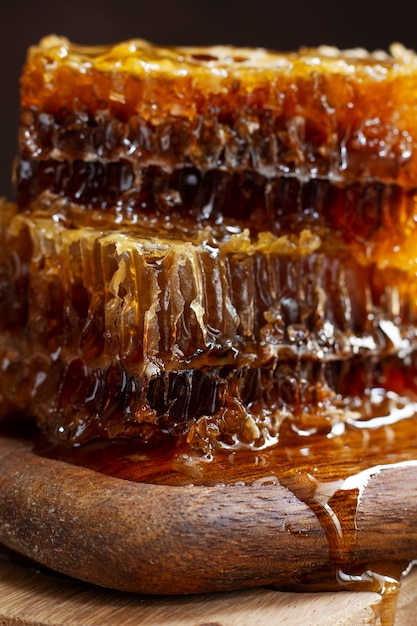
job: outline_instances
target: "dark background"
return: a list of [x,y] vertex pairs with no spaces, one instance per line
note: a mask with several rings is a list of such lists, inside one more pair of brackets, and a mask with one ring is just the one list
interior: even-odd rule
[[27,47],[45,35],[53,33],[66,36],[79,44],[95,44],[110,43],[127,38],[140,37],[162,44],[193,45],[228,44],[265,47],[287,51],[304,45],[311,46],[323,44],[336,45],[342,48],[360,46],[371,49],[388,47],[391,42],[400,41],[410,48],[417,48],[417,4],[412,0],[388,1],[354,0],[339,3],[335,0],[320,0],[314,3],[303,0],[172,0],[72,0],[66,1],[34,0],[30,2],[17,0],[2,0],[0,10],[0,49],[1,69],[0,112],[0,195],[13,196],[11,177],[11,163],[16,150],[16,141],[19,112],[18,82]]

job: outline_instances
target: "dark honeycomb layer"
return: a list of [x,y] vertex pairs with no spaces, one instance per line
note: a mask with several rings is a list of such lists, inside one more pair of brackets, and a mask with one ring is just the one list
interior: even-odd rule
[[206,226],[223,228],[223,237],[248,228],[254,233],[265,231],[281,234],[298,231],[302,228],[313,228],[319,232],[333,231],[347,244],[354,243],[363,247],[365,243],[383,237],[402,236],[407,229],[417,234],[414,190],[405,191],[398,186],[372,182],[345,185],[335,184],[328,180],[313,179],[302,182],[296,178],[283,176],[271,179],[250,171],[230,171],[219,168],[203,172],[195,167],[179,167],[167,174],[161,167],[151,166],[135,170],[130,162],[75,161],[33,160],[20,159],[16,172],[18,187],[18,204],[21,209],[29,209],[41,201],[44,209],[54,213],[56,200],[67,200],[68,204],[59,204],[61,213],[74,222],[84,219],[73,210],[78,206],[103,224],[142,224],[149,227],[156,223],[159,229],[174,230],[180,226],[186,236],[195,236],[198,230]]

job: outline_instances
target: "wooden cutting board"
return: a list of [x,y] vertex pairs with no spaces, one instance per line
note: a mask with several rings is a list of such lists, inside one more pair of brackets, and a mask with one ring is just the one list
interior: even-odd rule
[[384,608],[384,598],[374,592],[341,592],[312,594],[302,593],[285,593],[264,588],[235,592],[192,596],[154,597],[111,591],[48,573],[36,571],[31,567],[11,562],[0,555],[0,626],[106,626],[123,624],[127,626],[140,624],[144,626],[261,626],[267,625],[310,626],[380,625],[411,626],[415,624],[415,608],[417,600],[417,571],[413,572],[403,581],[397,603],[394,622],[390,619],[389,610],[381,622],[381,612]]
[[[338,626],[366,624],[384,626],[415,624],[415,607],[417,603],[417,571],[410,574],[402,582],[399,594],[387,593],[383,596],[373,592],[284,593],[262,586],[256,589],[184,596],[150,596],[114,591],[77,581],[22,562],[3,550],[0,554],[0,626],[85,626],[131,624],[182,626],[245,626],[271,624]],[[3,491],[12,493],[6,504],[11,501],[16,487],[16,504],[21,503],[22,471],[28,479],[30,488],[35,487],[38,499],[42,491],[36,481],[46,468],[45,489],[50,491],[52,482],[60,482],[58,474],[68,472],[74,477],[75,470],[63,464],[52,462],[53,474],[48,461],[37,462],[22,441],[17,447],[4,441],[4,448],[9,454],[4,462]],[[400,484],[400,494],[404,494],[404,484],[410,494],[409,502],[414,502],[415,477],[413,467],[399,468],[401,480],[391,480],[392,471],[384,472],[370,481],[368,495],[374,511],[374,517],[368,514],[358,517],[361,529],[362,519],[375,521],[375,510],[381,517],[380,499],[374,494],[384,494],[384,501],[392,502],[391,491],[397,492]],[[384,555],[390,545],[398,557],[403,535],[409,534],[413,546],[414,507],[410,505],[410,512],[402,506],[400,518],[397,512],[391,520],[387,510],[383,522],[373,525],[373,531],[385,545]],[[36,535],[28,531],[34,512],[33,505],[26,520],[29,526],[18,527],[20,538],[36,548]],[[60,552],[64,563],[72,553],[63,548],[65,536],[60,534],[61,542],[51,544],[51,552]],[[3,521],[4,533],[13,523],[13,515],[7,517],[7,505],[0,510]],[[27,464],[37,472],[24,470]],[[168,557],[165,553],[164,562],[169,569]],[[223,558],[223,570],[227,570],[227,564]],[[211,556],[205,549],[206,560]],[[408,525],[405,533],[404,518]],[[361,506],[367,501],[363,496]],[[69,481],[63,481],[67,489]],[[76,552],[81,559],[81,551]],[[51,536],[48,528],[47,537]]]
[[[347,574],[346,560],[364,574],[369,571],[379,575],[363,582],[380,584],[380,574],[396,579],[410,561],[416,558],[417,534],[417,460],[374,468],[371,476],[359,474],[360,483],[340,492],[341,498],[335,502],[331,501],[333,516],[321,520],[307,503],[310,491],[301,499],[295,495],[295,490],[281,484],[257,484],[177,487],[131,482],[56,460],[41,458],[22,440],[0,439],[0,543],[54,570],[104,587],[145,594],[192,594],[291,584],[293,573],[300,580],[309,581],[308,573],[331,572],[334,563]],[[328,498],[327,486],[333,494],[333,482],[321,487],[317,497]],[[330,531],[340,528],[334,522],[335,515],[344,533],[331,536]],[[331,560],[340,553],[340,561]],[[381,563],[392,564],[388,570]]]

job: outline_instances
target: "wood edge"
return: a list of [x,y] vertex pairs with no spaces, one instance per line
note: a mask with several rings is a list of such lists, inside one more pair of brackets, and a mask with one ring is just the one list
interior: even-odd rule
[[327,565],[328,552],[325,534],[313,512],[284,487],[275,484],[273,491],[266,486],[175,487],[131,482],[103,475],[91,470],[40,457],[32,452],[29,444],[3,437],[0,441],[0,543],[55,570],[85,581],[113,588],[142,593],[193,593],[221,591],[287,582],[290,572],[297,574]]
[[[310,507],[282,485],[250,485],[207,487],[175,487],[132,482],[107,476],[59,461],[39,457],[31,451],[31,443],[0,436],[0,543],[54,570],[88,582],[112,588],[146,594],[183,594],[222,591],[269,585],[281,586],[312,572],[331,568],[328,539],[320,521]],[[368,483],[362,494],[357,517],[358,534],[351,553],[359,559],[414,558],[417,547],[417,468],[399,467],[377,473]],[[397,513],[399,503],[403,503],[405,493],[410,503],[404,520]]]

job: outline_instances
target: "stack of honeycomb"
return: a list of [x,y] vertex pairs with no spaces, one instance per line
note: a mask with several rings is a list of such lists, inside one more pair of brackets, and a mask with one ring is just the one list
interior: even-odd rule
[[83,48],[50,36],[29,50],[21,81],[22,110],[15,172],[17,204],[2,204],[0,246],[0,414],[30,416],[49,437],[71,443],[128,436],[142,443],[170,439],[208,456],[218,447],[258,449],[276,444],[284,427],[301,434],[342,431],[346,422],[400,415],[415,403],[416,305],[417,57],[396,45],[391,54],[318,48],[288,55],[229,47],[164,49],[136,39],[113,47]]

